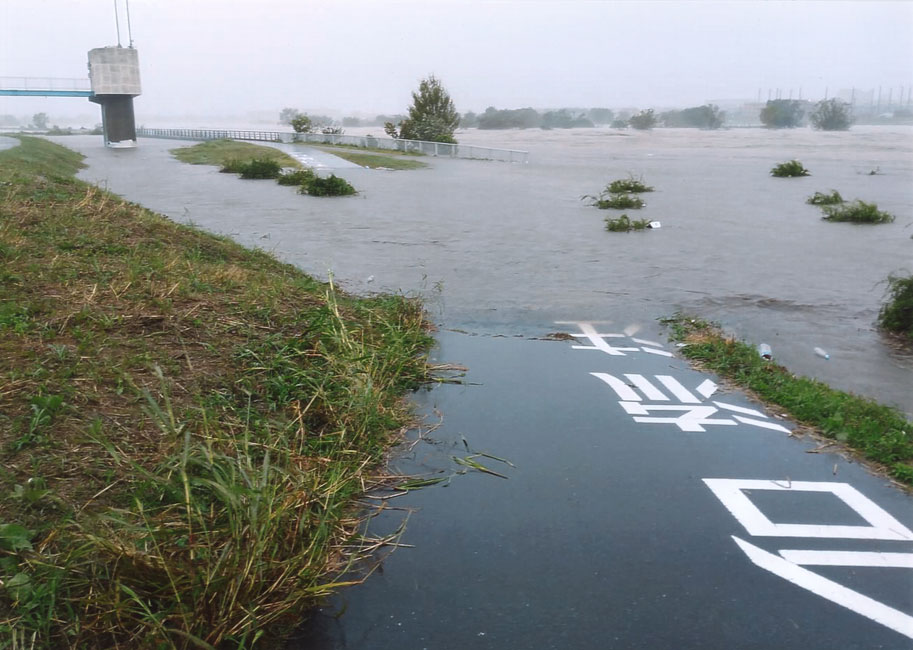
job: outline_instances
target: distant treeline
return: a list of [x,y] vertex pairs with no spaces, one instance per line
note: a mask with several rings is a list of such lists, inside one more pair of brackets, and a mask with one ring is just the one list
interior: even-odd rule
[[714,105],[709,105],[669,111],[654,116],[653,110],[640,111],[632,113],[624,111],[617,112],[607,108],[574,109],[568,108],[540,112],[532,108],[508,109],[487,108],[484,113],[467,112],[461,118],[460,126],[464,128],[493,129],[514,129],[539,128],[544,129],[567,128],[588,128],[598,126],[611,126],[617,128],[650,128],[654,126],[683,127],[715,129],[721,127],[726,115]]

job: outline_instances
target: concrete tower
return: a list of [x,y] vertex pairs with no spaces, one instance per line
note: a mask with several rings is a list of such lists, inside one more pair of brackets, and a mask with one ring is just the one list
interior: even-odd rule
[[100,105],[102,110],[102,122],[106,146],[116,148],[128,148],[136,146],[136,133],[133,103],[133,98],[141,94],[139,67],[137,50],[132,47],[111,46],[89,50],[88,55],[89,74],[93,95],[89,100]]

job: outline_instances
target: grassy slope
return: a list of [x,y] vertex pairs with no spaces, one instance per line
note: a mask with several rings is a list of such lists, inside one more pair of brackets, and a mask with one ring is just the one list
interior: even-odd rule
[[265,629],[274,632],[331,588],[338,571],[359,545],[353,542],[352,499],[363,491],[392,437],[408,418],[399,396],[425,378],[423,352],[429,343],[418,304],[395,296],[356,301],[265,254],[173,222],[72,178],[81,157],[43,140],[23,137],[22,146],[0,153],[0,581],[0,644],[9,637],[38,648],[248,647]]
[[423,168],[428,166],[427,163],[401,155],[395,156],[381,154],[353,151],[342,148],[326,149],[330,153],[346,160],[362,166],[374,169],[380,168],[396,170],[407,170]]
[[196,145],[172,149],[171,152],[177,159],[190,164],[223,165],[230,161],[261,159],[274,160],[284,167],[300,168],[302,165],[296,160],[276,148],[225,139],[208,141]]
[[753,346],[723,337],[719,331],[706,322],[682,317],[668,320],[676,339],[689,343],[680,350],[684,356],[755,393],[765,402],[776,405],[802,424],[813,427],[825,436],[845,443],[859,451],[868,459],[881,465],[899,481],[913,485],[913,425],[897,410],[877,403],[872,400],[836,390],[817,380],[794,376],[783,366],[761,359]]

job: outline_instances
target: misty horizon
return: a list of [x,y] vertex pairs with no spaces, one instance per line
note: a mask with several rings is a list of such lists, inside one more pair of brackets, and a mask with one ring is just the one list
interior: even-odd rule
[[[184,3],[131,0],[129,33],[125,25],[125,1],[119,0],[119,36],[112,3],[74,3],[61,0],[4,0],[0,15],[0,77],[86,78],[86,53],[91,48],[134,41],[139,53],[143,92],[136,100],[137,117],[191,116],[234,117],[278,111],[287,106],[311,113],[368,117],[405,112],[419,80],[432,73],[442,81],[461,113],[528,107],[544,110],[571,107],[661,110],[735,101],[766,101],[768,95],[816,100],[852,89],[909,95],[913,80],[913,4],[906,2],[656,2],[652,3],[443,1],[438,3],[349,1],[307,6],[285,0],[257,2],[199,0],[194,17],[187,17]],[[94,112],[72,100],[0,96],[0,114],[70,116]]]

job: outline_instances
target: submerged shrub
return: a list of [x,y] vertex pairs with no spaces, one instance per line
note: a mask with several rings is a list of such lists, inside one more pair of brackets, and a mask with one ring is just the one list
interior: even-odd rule
[[808,198],[806,202],[812,205],[831,205],[842,204],[844,200],[837,190],[832,190],[830,194],[820,193],[822,192],[816,192],[813,196]]
[[234,160],[229,160],[224,163],[220,170],[221,173],[241,173],[243,170],[246,163],[240,160],[236,160],[232,159]]
[[797,160],[791,160],[777,165],[771,169],[771,175],[775,177],[792,177],[809,176],[810,172]]
[[903,277],[891,275],[887,278],[889,298],[881,308],[878,319],[879,325],[886,330],[903,335],[913,340],[913,275]]
[[344,179],[331,174],[328,178],[315,177],[302,185],[299,191],[304,194],[308,194],[312,196],[342,196],[355,194],[356,190]]
[[641,219],[631,220],[626,214],[622,214],[621,216],[615,219],[605,218],[606,230],[612,232],[628,232],[632,230],[645,230],[649,225],[650,221],[646,219]]
[[876,224],[893,222],[896,217],[886,212],[878,210],[877,204],[873,203],[867,203],[860,200],[857,200],[851,203],[845,203],[837,205],[828,205],[823,208],[825,214],[822,218],[829,221]]
[[273,160],[265,159],[256,159],[248,162],[243,165],[240,173],[242,179],[275,179],[280,175],[282,167],[279,163]]
[[310,167],[305,169],[297,170],[290,172],[280,174],[277,179],[278,184],[287,186],[300,185],[311,182],[316,176],[314,171]]
[[618,179],[611,182],[606,188],[605,192],[616,194],[637,193],[652,192],[655,188],[646,185],[642,182],[642,178],[636,179],[632,176],[626,179]]
[[601,209],[639,209],[647,205],[643,200],[636,196],[632,196],[628,194],[610,194],[607,196],[603,194],[595,198],[595,206]]

